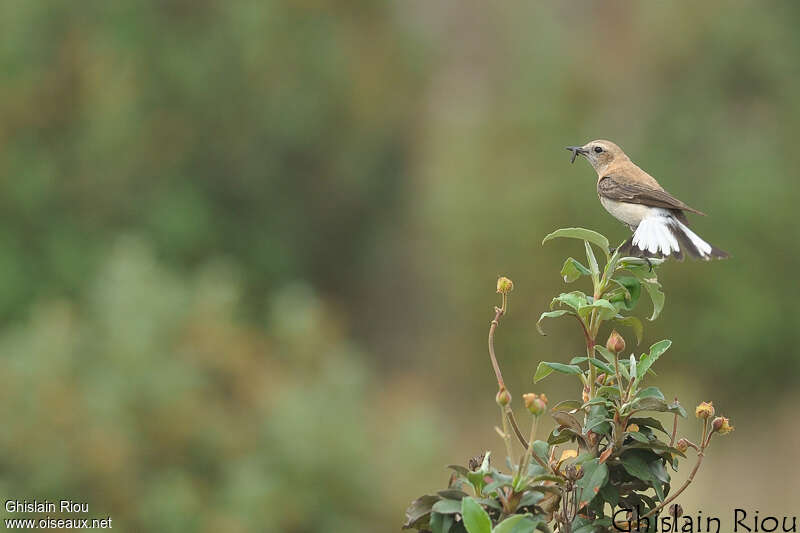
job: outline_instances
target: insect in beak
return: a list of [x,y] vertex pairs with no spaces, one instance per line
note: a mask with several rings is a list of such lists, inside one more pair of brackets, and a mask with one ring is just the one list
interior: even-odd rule
[[566,150],[572,151],[572,156],[570,162],[573,163],[576,159],[576,158],[579,153],[583,155],[584,155],[588,152],[579,146],[569,146],[565,148],[568,149]]

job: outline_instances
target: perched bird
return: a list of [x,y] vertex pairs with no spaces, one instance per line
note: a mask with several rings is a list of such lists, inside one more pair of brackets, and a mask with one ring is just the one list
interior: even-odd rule
[[594,140],[582,146],[571,146],[566,149],[573,152],[571,163],[579,155],[584,156],[598,173],[597,192],[601,203],[607,211],[630,228],[634,233],[620,248],[620,253],[634,256],[683,259],[684,255],[705,260],[713,258],[727,258],[728,254],[706,242],[689,228],[686,212],[704,214],[679,200],[663,189],[655,179],[632,162],[619,146],[607,140]]

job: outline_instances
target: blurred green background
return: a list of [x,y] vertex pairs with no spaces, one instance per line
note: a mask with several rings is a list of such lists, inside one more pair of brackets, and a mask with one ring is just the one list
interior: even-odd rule
[[[583,254],[576,242],[539,245],[544,234],[562,226],[589,226],[620,242],[629,232],[604,212],[596,198],[594,173],[583,160],[570,167],[565,146],[600,137],[614,140],[671,192],[712,216],[692,219],[698,233],[734,256],[729,262],[666,264],[660,272],[668,302],[659,321],[646,324],[644,347],[667,336],[675,343],[659,368],[662,390],[676,392],[688,408],[708,398],[737,425],[736,434],[713,445],[707,464],[682,501],[686,510],[728,516],[736,506],[789,515],[800,482],[795,460],[800,434],[794,421],[798,376],[800,232],[797,221],[800,111],[800,5],[787,2],[692,3],[556,2],[227,2],[204,0],[2,2],[0,6],[0,411],[0,492],[5,498],[88,501],[90,517],[111,516],[120,531],[324,532],[397,531],[410,500],[447,483],[446,463],[460,463],[486,449],[502,452],[496,421],[495,385],[485,348],[497,274],[515,280],[510,314],[499,329],[498,353],[517,406],[522,392],[545,391],[554,402],[580,393],[571,379],[555,377],[535,387],[530,379],[539,359],[562,361],[581,353],[581,337],[571,323],[550,322],[547,337],[537,335],[533,323],[563,286],[558,273],[565,256]],[[693,438],[694,419],[679,426]]]

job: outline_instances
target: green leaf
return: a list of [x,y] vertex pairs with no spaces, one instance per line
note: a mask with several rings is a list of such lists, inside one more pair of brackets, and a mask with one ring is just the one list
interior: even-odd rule
[[579,262],[570,256],[566,260],[561,270],[561,276],[566,283],[570,283],[575,281],[584,275],[590,275],[591,273],[588,269]]
[[641,398],[636,398],[631,404],[633,411],[649,410],[659,412],[668,412],[668,405],[665,399],[651,396]]
[[491,521],[490,518],[484,509],[472,497],[467,497],[462,500],[461,512],[464,525],[468,533],[492,533]]
[[[513,515],[507,518],[500,523],[493,529],[493,533],[521,533],[525,531],[532,531],[535,526],[528,518],[533,515],[527,514],[522,515],[518,514],[517,515]],[[530,525],[531,523],[531,528],[520,528],[516,527],[524,520],[527,520]]]
[[447,499],[442,499],[434,504],[432,510],[438,513],[445,514],[453,514],[461,512],[462,505],[462,501]]
[[615,358],[612,352],[603,346],[596,344],[594,347],[596,351],[602,355],[610,364],[614,364]]
[[627,453],[622,456],[622,462],[625,469],[631,476],[646,481],[651,481],[653,477],[647,463],[642,456],[637,453],[631,452],[632,453]]
[[437,494],[444,499],[460,500],[468,494],[460,490],[452,489],[443,490],[437,491]]
[[666,339],[653,344],[650,348],[649,353],[642,355],[637,366],[637,376],[640,380],[660,356],[671,346],[672,342]]
[[649,443],[650,442],[648,438],[643,434],[639,432],[627,432],[626,434],[635,440],[639,442],[645,443]]
[[537,383],[549,375],[554,371],[565,374],[576,375],[582,375],[583,373],[582,369],[576,365],[567,365],[559,363],[545,362],[540,362],[534,376],[534,383]]
[[600,495],[603,500],[611,504],[612,508],[617,506],[619,502],[619,489],[615,487],[611,484],[606,484],[600,491]]
[[596,285],[599,278],[600,273],[598,263],[596,258],[588,241],[584,241],[587,259],[594,283]]
[[654,418],[650,417],[641,417],[637,418],[630,418],[628,421],[629,424],[636,424],[641,427],[650,427],[658,430],[662,432],[667,435],[670,435],[663,426],[663,424],[658,420]]
[[558,403],[551,408],[551,411],[570,411],[574,409],[579,409],[582,405],[580,401],[574,400],[565,400]]
[[548,459],[549,449],[549,445],[545,442],[540,440],[536,440],[533,445],[533,453],[537,456],[542,459],[546,462]]
[[546,318],[555,318],[560,317],[566,314],[575,314],[567,310],[557,310],[553,311],[547,312],[542,313],[539,319],[536,324],[536,328],[541,335],[546,335],[541,326],[542,320]]
[[604,371],[608,375],[614,375],[615,373],[614,368],[610,366],[610,365],[595,358],[592,358],[588,360],[592,365]]
[[579,432],[574,431],[568,428],[557,428],[559,427],[553,429],[548,437],[547,441],[548,445],[556,445],[571,441],[574,437],[575,438],[579,436]]
[[647,443],[634,442],[626,444],[622,447],[622,450],[645,450],[661,456],[675,456],[686,457],[685,453],[658,440],[654,440]]
[[648,387],[641,390],[636,394],[636,398],[646,398],[650,397],[657,398],[661,400],[665,400],[663,393],[656,387]]
[[570,414],[562,411],[550,412],[552,418],[562,426],[568,428],[578,434],[581,432],[581,426],[577,418]]
[[664,399],[653,396],[650,396],[636,399],[631,403],[631,413],[638,411],[650,411],[676,413],[685,418],[687,416],[686,412],[680,404],[676,402],[669,404]]
[[608,280],[617,285],[618,288],[608,294],[607,299],[613,303],[619,310],[631,311],[637,303],[641,293],[641,283],[638,278],[631,276],[621,276]]
[[601,234],[594,231],[582,228],[562,228],[551,233],[543,239],[542,244],[554,238],[573,238],[591,242],[603,250],[607,258],[609,257],[609,242],[607,238]]
[[605,463],[601,464],[598,458],[596,458],[583,464],[582,467],[584,473],[582,478],[576,482],[577,492],[580,499],[578,510],[591,502],[608,480],[608,468]]
[[641,321],[636,317],[632,316],[625,317],[621,315],[616,315],[612,320],[617,323],[632,328],[635,334],[637,341],[637,345],[640,344],[643,336],[643,325]]
[[407,509],[405,515],[407,517],[402,529],[418,528],[416,526],[426,524],[432,511],[432,507],[439,501],[439,497],[432,495],[425,495],[413,501]]
[[616,397],[620,397],[620,392],[618,386],[602,386],[597,389],[596,394],[607,398]]
[[605,434],[610,433],[611,429],[609,422],[614,422],[610,418],[608,410],[603,405],[593,405],[590,409],[584,426],[583,433],[586,434],[590,431],[600,434]]
[[583,317],[587,317],[592,310],[596,310],[598,319],[602,321],[608,320],[616,316],[618,312],[616,308],[606,299],[597,299],[590,304],[588,303],[578,310],[578,314]]
[[[608,530],[611,525],[611,518],[605,517],[601,519],[596,519],[589,522],[581,525],[577,522],[577,518],[573,522],[573,526],[572,533],[592,533],[602,528],[606,528],[603,530]],[[579,527],[574,527],[577,525]]]
[[438,513],[432,513],[430,521],[430,528],[433,533],[448,533],[454,522],[454,515],[446,515]]
[[574,291],[567,293],[562,293],[551,301],[551,310],[557,305],[555,304],[565,305],[577,312],[582,308],[588,304],[588,299],[587,295],[580,291]]
[[634,274],[643,284],[650,297],[653,304],[653,312],[649,320],[654,321],[659,315],[663,308],[665,300],[665,295],[661,290],[661,286],[654,274],[650,273],[641,272],[638,270],[631,270]]
[[[654,474],[648,462],[637,452],[631,452],[623,455],[622,460],[624,468],[629,474],[650,484],[654,489],[660,501],[664,501],[664,496],[662,487],[662,483]],[[656,459],[659,463],[661,459]]]
[[464,476],[466,476],[469,472],[469,470],[465,467],[461,465],[448,465],[447,468],[451,469],[460,474]]

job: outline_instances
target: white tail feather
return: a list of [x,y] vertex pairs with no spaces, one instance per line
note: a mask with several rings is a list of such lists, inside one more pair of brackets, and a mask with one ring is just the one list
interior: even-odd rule
[[706,242],[679,220],[670,215],[654,215],[642,219],[635,231],[631,243],[635,247],[639,248],[643,252],[648,252],[652,254],[660,253],[668,257],[674,253],[678,254],[681,250],[678,239],[674,232],[682,232],[697,250],[701,257],[706,259],[711,257],[712,246]]
[[660,216],[645,217],[639,224],[633,236],[632,245],[637,247],[641,250],[654,254],[659,252],[666,256],[671,255],[673,251],[677,253],[680,249],[677,239],[672,234],[669,226],[674,219],[670,217]]
[[712,246],[701,238],[689,228],[678,220],[675,220],[678,226],[688,237],[698,250],[702,256],[710,256],[712,251]]

